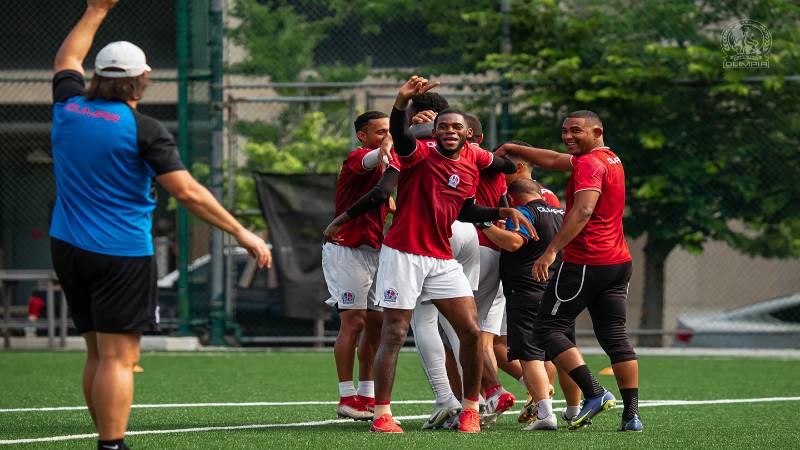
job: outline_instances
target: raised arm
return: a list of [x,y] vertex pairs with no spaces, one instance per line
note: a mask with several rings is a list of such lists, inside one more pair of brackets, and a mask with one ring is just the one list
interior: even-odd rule
[[66,70],[74,70],[84,76],[83,62],[91,47],[96,33],[110,10],[117,4],[119,0],[88,0],[86,9],[80,20],[73,28],[60,47],[54,61],[54,74]]
[[412,97],[422,94],[437,86],[440,83],[430,83],[427,79],[414,75],[400,87],[390,117],[390,131],[394,140],[394,150],[400,156],[406,156],[412,153],[416,147],[416,140],[409,130],[409,124],[405,112]]
[[512,154],[525,159],[533,164],[547,169],[561,171],[572,171],[571,155],[550,150],[526,146],[510,143],[505,143],[498,148],[495,152],[495,156],[501,157],[507,154]]

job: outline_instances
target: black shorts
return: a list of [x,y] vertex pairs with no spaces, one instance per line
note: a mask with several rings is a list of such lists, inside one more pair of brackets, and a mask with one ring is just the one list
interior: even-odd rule
[[559,269],[556,278],[550,280],[542,300],[535,327],[537,345],[543,347],[554,357],[575,345],[563,337],[570,326],[574,327],[575,319],[584,309],[588,309],[597,340],[614,363],[636,359],[636,355],[627,337],[626,328],[626,302],[629,282],[632,270],[632,262],[602,266],[580,265],[564,262]]
[[[537,346],[534,337],[534,325],[537,318],[540,305],[544,292],[527,292],[529,293],[512,294],[506,293],[506,306],[508,350],[508,360],[514,360],[529,361],[546,359],[551,360],[550,355],[546,355],[544,350]],[[567,337],[574,343],[575,339],[574,321],[567,333]]]
[[83,250],[51,237],[51,253],[53,265],[66,298],[74,324],[80,334],[92,331],[108,333],[138,333],[158,330],[157,275],[156,263],[153,256],[136,257],[125,257],[105,255]]

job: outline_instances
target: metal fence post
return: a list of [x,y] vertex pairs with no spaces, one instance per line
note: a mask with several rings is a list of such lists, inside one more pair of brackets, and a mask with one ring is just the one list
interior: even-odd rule
[[[211,0],[209,13],[210,29],[211,35],[209,44],[211,80],[210,88],[212,136],[211,163],[211,192],[219,202],[223,204],[223,161],[224,157],[223,128],[224,108],[223,101],[223,40],[224,34],[223,11],[224,4],[223,0]],[[213,228],[211,234],[211,326],[210,345],[224,345],[225,312],[224,307],[224,248],[222,231],[217,228]]]
[[[176,8],[177,12],[176,22],[177,34],[178,86],[178,103],[177,107],[178,123],[178,141],[181,160],[188,166],[190,165],[188,147],[189,134],[188,117],[189,110],[188,97],[188,58],[189,36],[188,22],[189,8],[188,0],[177,0]],[[188,292],[188,214],[185,208],[179,207],[177,213],[178,231],[178,268],[179,272],[178,285],[178,334],[186,336],[191,334],[189,319],[190,315],[190,308]]]

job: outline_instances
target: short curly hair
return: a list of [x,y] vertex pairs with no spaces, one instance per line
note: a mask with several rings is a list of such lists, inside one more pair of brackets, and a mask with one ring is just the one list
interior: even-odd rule
[[442,95],[430,91],[411,98],[412,102],[409,108],[411,114],[413,115],[422,111],[431,110],[437,113],[449,108],[449,103]]

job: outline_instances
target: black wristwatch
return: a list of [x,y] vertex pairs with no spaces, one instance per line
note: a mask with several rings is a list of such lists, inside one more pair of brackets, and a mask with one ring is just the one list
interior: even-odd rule
[[476,223],[475,226],[480,229],[486,229],[492,226],[493,224],[493,222],[489,221],[485,221],[487,222]]

